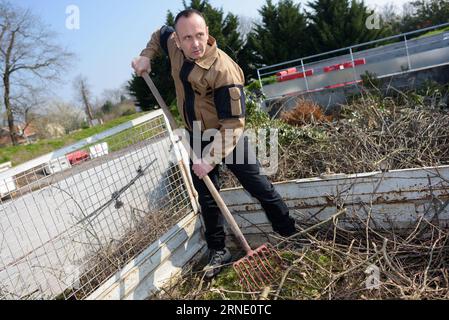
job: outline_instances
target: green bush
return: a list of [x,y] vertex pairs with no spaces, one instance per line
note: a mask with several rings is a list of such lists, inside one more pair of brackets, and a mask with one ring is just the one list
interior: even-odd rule
[[121,115],[122,116],[128,116],[132,115],[136,113],[136,111],[131,109],[127,109],[129,110],[125,110]]
[[361,80],[362,78],[364,88],[369,90],[376,89],[380,89],[381,83],[381,82],[378,78],[377,74],[376,73],[372,73],[368,71],[365,72],[365,73],[361,75]]
[[89,123],[85,120],[81,123],[81,129],[86,129],[90,128],[90,127]]

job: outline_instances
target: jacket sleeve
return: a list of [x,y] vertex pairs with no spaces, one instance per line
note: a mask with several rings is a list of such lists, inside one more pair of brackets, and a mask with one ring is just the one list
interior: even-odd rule
[[174,32],[175,30],[171,27],[167,26],[163,26],[162,28],[158,30],[153,33],[150,40],[147,44],[146,48],[142,51],[140,55],[148,58],[152,61],[155,56],[164,53],[168,56],[168,41]]
[[209,150],[203,160],[212,165],[219,164],[225,158],[232,153],[244,132],[246,107],[245,106],[245,94],[243,89],[244,79],[243,72],[232,60],[218,68],[219,70],[215,76],[213,81],[214,99],[220,126],[219,133],[214,137],[214,141],[208,146]]

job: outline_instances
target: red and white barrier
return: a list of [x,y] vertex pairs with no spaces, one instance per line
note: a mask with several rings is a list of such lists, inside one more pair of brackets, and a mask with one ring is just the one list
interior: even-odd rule
[[277,78],[277,82],[282,82],[300,78],[309,77],[313,75],[314,74],[314,70],[313,69],[307,70],[304,72],[298,72],[296,68],[292,68],[279,72],[276,74]]
[[361,59],[354,60],[354,62],[351,61],[333,65],[322,68],[325,73],[341,70],[353,68],[356,66],[363,65],[367,64],[365,58],[363,58]]

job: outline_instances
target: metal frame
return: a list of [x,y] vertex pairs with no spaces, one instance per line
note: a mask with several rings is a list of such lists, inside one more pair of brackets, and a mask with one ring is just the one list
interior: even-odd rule
[[[430,31],[436,29],[443,28],[449,26],[449,22],[446,23],[409,32],[387,37],[380,39],[351,46],[326,52],[305,57],[284,62],[279,63],[268,66],[262,67],[258,69],[258,72],[275,67],[296,62],[300,62],[302,60],[306,60],[323,56],[339,52],[347,51],[348,50],[383,42],[390,40],[420,33]],[[260,76],[267,75],[267,73],[263,73],[265,74],[260,74]],[[284,69],[278,69],[277,72]],[[276,73],[274,71],[269,74]]]
[[[303,93],[316,91],[316,89],[311,89],[309,83],[308,77],[305,73],[305,61],[331,55],[337,53],[346,53],[350,56],[352,61],[354,62],[354,49],[365,47],[372,45],[381,43],[392,40],[403,39],[405,54],[407,58],[408,70],[401,72],[402,74],[407,72],[414,71],[409,51],[409,42],[408,37],[429,31],[449,26],[449,23],[445,23],[439,25],[426,28],[379,39],[368,42],[326,52],[308,56],[271,65],[262,67],[257,70],[258,79],[265,96],[267,90],[264,90],[264,86],[262,78],[266,76],[271,76],[287,68],[287,67],[299,62],[298,68],[301,68],[304,74],[304,78],[306,89]],[[337,59],[334,57],[332,58],[328,58],[313,62],[313,64],[317,64],[322,63],[327,60],[332,60]],[[273,96],[267,97],[267,100],[274,100],[285,95],[280,95],[278,96]],[[354,67],[354,76],[356,81],[358,80]],[[381,75],[380,78],[386,75]]]
[[[173,134],[162,111],[158,110],[69,146],[0,173],[0,180],[13,179],[18,187],[0,200],[0,299],[85,299],[126,264],[131,261],[185,217],[198,212],[198,207],[190,176],[186,154],[181,145],[175,142]],[[48,174],[43,170],[49,162],[57,163],[69,153],[86,149],[93,145],[104,146],[107,142],[109,150],[67,168],[60,168],[59,172]]]

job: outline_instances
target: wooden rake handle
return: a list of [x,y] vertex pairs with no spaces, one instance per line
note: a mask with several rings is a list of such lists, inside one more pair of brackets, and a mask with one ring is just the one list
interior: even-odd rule
[[[249,245],[228,208],[217,190],[211,180],[209,176],[205,176],[203,180],[213,197],[233,232],[237,238],[241,243],[246,253],[248,254],[252,252],[252,250]],[[153,94],[162,110],[167,118],[172,129],[176,129],[177,127],[176,121],[174,119],[154,83],[147,73],[143,73],[142,76]],[[195,162],[196,154],[192,152],[193,161]]]

